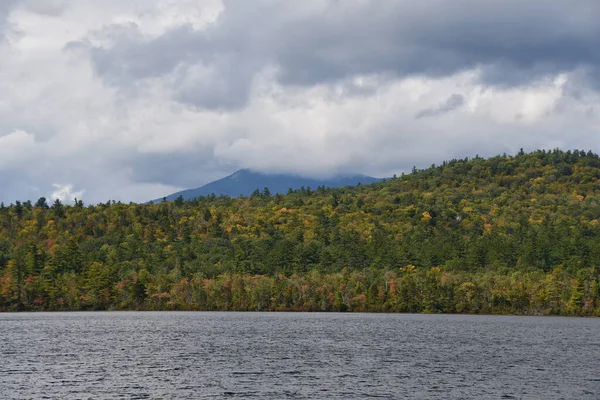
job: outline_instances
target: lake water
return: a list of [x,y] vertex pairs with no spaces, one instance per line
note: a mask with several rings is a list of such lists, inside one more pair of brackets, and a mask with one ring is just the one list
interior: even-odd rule
[[101,312],[97,313],[38,313],[0,314],[0,399],[56,398],[90,399],[123,398],[133,399],[204,398],[328,398],[487,399],[600,399],[600,319],[434,315],[370,314],[255,313],[181,313]]

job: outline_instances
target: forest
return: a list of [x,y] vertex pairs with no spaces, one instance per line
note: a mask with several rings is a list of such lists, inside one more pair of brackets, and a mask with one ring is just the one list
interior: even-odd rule
[[49,202],[44,198],[0,206],[0,311],[117,310],[242,310],[265,311],[340,311],[600,316],[600,157],[588,150],[563,151],[556,149],[485,158],[456,159],[370,185],[332,189],[308,187],[273,196],[267,187],[247,197],[210,196],[155,204],[125,204],[113,201],[97,204]]

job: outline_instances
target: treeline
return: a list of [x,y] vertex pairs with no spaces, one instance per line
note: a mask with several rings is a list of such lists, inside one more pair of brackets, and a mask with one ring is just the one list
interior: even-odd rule
[[594,152],[553,150],[507,156],[454,160],[380,183],[336,189],[304,188],[281,195],[271,195],[267,188],[244,198],[204,197],[189,201],[145,205],[110,202],[86,207],[80,200],[71,206],[57,201],[48,206],[46,199],[0,206],[0,310],[62,310],[151,309],[358,311],[538,314],[558,315],[600,315],[600,159]]
[[[573,276],[559,267],[548,273],[539,272],[515,272],[508,274],[493,272],[468,273],[455,271],[447,272],[437,266],[422,271],[411,265],[396,270],[377,270],[369,268],[358,271],[344,270],[338,273],[323,273],[316,270],[303,274],[269,276],[237,273],[220,275],[210,278],[197,274],[184,278],[175,271],[159,281],[145,271],[131,273],[123,280],[106,278],[97,287],[85,278],[73,274],[63,275],[54,283],[55,289],[42,298],[45,284],[40,278],[28,276],[20,289],[21,293],[21,309],[34,310],[171,310],[236,311],[328,311],[436,313],[463,313],[600,316],[597,305],[599,295],[598,274],[594,268],[583,269]],[[18,297],[7,288],[2,295]]]

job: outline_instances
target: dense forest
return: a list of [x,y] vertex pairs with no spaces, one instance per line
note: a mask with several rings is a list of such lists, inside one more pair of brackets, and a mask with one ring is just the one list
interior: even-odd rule
[[156,204],[124,204],[112,201],[96,205],[48,203],[43,199],[0,206],[0,310],[262,310],[478,313],[600,316],[600,158],[591,152],[554,150],[495,157],[454,160],[375,184],[333,189],[303,188],[272,196],[267,188],[241,198],[211,196]]

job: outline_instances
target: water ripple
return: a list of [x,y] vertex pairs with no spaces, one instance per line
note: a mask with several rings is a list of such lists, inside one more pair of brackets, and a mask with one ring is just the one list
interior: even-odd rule
[[127,399],[173,398],[190,399],[228,398],[305,399],[401,398],[412,399],[600,399],[600,347],[600,319],[520,317],[344,314],[242,313],[41,313],[37,314],[0,314],[0,398],[5,399],[43,398],[82,399],[122,398]]

